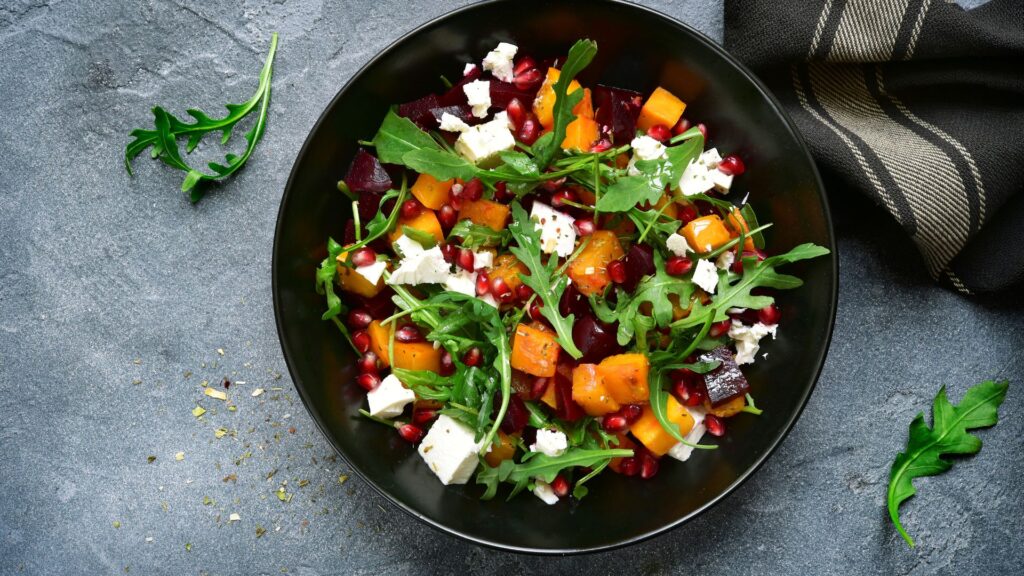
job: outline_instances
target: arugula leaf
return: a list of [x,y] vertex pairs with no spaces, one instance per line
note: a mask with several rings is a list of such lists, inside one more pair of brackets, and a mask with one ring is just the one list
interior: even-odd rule
[[520,275],[523,283],[532,288],[543,304],[541,312],[555,330],[558,341],[563,350],[577,360],[583,355],[572,340],[572,327],[575,315],[562,316],[559,310],[559,301],[568,284],[567,276],[557,274],[558,260],[553,254],[545,264],[541,258],[540,234],[533,222],[519,203],[515,201],[512,205],[512,223],[507,227],[518,245],[509,247],[510,252],[529,269],[530,275]]
[[407,152],[402,155],[400,163],[419,173],[426,173],[440,180],[447,180],[455,178],[469,180],[477,176],[480,171],[476,166],[455,153],[446,150],[426,148]]
[[591,449],[571,448],[560,456],[554,457],[538,452],[532,452],[526,455],[528,460],[517,464],[508,459],[499,466],[493,467],[483,464],[475,479],[477,483],[487,487],[481,499],[488,500],[495,496],[499,482],[509,482],[517,485],[516,492],[522,489],[530,479],[538,478],[550,483],[564,469],[572,467],[594,467],[604,464],[616,457],[633,457],[633,449]]
[[704,148],[704,138],[698,131],[696,136],[685,141],[681,144],[672,146],[666,148],[666,154],[671,167],[668,179],[673,188],[677,188],[683,173],[690,163],[700,156]]
[[[182,192],[190,193],[190,200],[194,203],[202,198],[203,193],[196,185],[203,181],[222,181],[244,166],[265,132],[271,92],[271,79],[279,34],[275,32],[271,37],[271,45],[260,73],[257,91],[248,101],[239,104],[227,103],[228,115],[214,120],[198,109],[189,109],[185,111],[196,121],[192,123],[183,122],[159,106],[153,108],[154,130],[136,129],[129,134],[135,139],[126,146],[124,159],[126,170],[132,175],[131,163],[143,150],[152,147],[151,156],[160,159],[168,165],[186,172],[181,188]],[[235,126],[258,107],[258,117],[252,128],[244,135],[248,145],[241,156],[229,153],[225,157],[225,164],[210,162],[208,166],[215,174],[204,173],[189,166],[182,158],[176,141],[180,137],[187,137],[186,153],[191,153],[206,134],[221,131],[221,144],[226,145],[229,141]]]
[[570,49],[565,63],[561,69],[559,78],[554,85],[555,102],[553,108],[553,116],[554,122],[552,130],[541,137],[532,146],[537,166],[541,169],[546,168],[551,162],[566,136],[566,128],[575,118],[572,109],[582,100],[584,92],[582,88],[567,95],[568,87],[572,81],[593,59],[597,52],[597,43],[588,39],[580,39]]
[[1005,398],[1009,384],[1007,380],[999,381],[986,380],[970,388],[958,406],[953,406],[947,398],[945,386],[941,387],[935,398],[932,411],[933,427],[929,428],[925,422],[923,414],[919,412],[910,425],[906,451],[898,454],[892,466],[887,496],[887,505],[890,517],[900,534],[912,548],[916,546],[901,524],[899,517],[899,505],[916,493],[912,480],[919,477],[937,475],[952,467],[952,462],[941,457],[947,454],[975,454],[981,449],[982,443],[978,438],[968,433],[969,430],[996,425],[998,418],[998,409]]
[[407,153],[422,150],[442,151],[440,147],[430,135],[422,130],[407,118],[398,115],[394,110],[389,110],[372,142],[375,148],[378,158],[382,163],[399,164],[404,164],[404,157]]
[[334,290],[334,283],[337,276],[337,258],[343,250],[342,246],[332,238],[328,238],[327,246],[328,255],[322,262],[316,273],[316,290],[318,294],[325,295],[328,308],[322,315],[322,320],[327,320],[338,316],[343,310],[342,302]]
[[713,450],[718,448],[714,445],[696,444],[687,441],[679,431],[679,426],[669,420],[666,412],[667,406],[668,394],[664,388],[665,380],[663,371],[657,371],[653,375],[649,389],[650,395],[649,400],[652,411],[662,428],[676,440],[684,445],[695,448]]
[[535,161],[524,153],[519,151],[511,150],[513,151],[502,151],[499,156],[506,166],[511,168],[521,175],[531,177],[537,177],[541,174]]
[[462,247],[471,248],[490,247],[505,246],[510,241],[511,235],[507,228],[497,232],[488,226],[473,223],[471,220],[465,219],[457,222],[448,235],[449,239],[456,237],[462,238]]
[[[390,190],[381,197],[378,210],[372,219],[365,225],[366,233],[362,239],[346,247],[346,251],[352,251],[369,244],[386,233],[394,227],[400,214],[400,209],[408,194],[406,178],[404,174],[400,190]],[[390,214],[385,215],[383,211],[386,204],[393,197],[396,201]],[[353,207],[353,214],[357,216],[359,212]]]
[[639,173],[616,178],[603,192],[595,207],[602,212],[627,212],[639,204],[656,202],[664,195],[666,186],[676,186],[689,163],[699,156],[703,149],[704,140],[698,133],[697,137],[690,139],[679,145],[667,147],[665,151],[665,158],[654,160],[634,160],[631,167]]
[[[666,271],[664,258],[659,251],[654,251],[655,275],[642,278],[632,297],[622,291],[618,291],[618,299],[614,310],[608,309],[607,305],[595,303],[595,313],[604,321],[620,321],[616,339],[620,345],[627,346],[634,336],[658,326],[667,326],[672,322],[673,304],[669,296],[674,295],[683,306],[690,301],[694,288],[692,281],[682,278],[669,275]],[[644,303],[650,304],[651,312],[649,316],[643,313]]]
[[437,245],[437,240],[431,233],[409,226],[402,225],[401,229],[403,234],[423,246],[424,249],[429,249]]
[[[748,229],[752,231],[760,227],[754,208],[749,204],[744,204],[740,209],[740,214],[745,222]],[[761,249],[765,248],[765,241],[762,233],[758,232],[754,232],[749,235],[753,241],[756,248]]]
[[620,177],[605,188],[596,205],[596,209],[602,212],[627,212],[638,204],[646,202],[656,202],[663,193],[663,188],[652,189],[647,177],[642,175]]

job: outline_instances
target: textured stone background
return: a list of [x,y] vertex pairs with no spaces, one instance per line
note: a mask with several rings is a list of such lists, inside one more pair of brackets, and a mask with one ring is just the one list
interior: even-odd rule
[[[722,504],[684,527],[632,548],[590,557],[544,559],[505,554],[464,544],[404,516],[356,478],[338,484],[346,469],[308,419],[287,377],[276,337],[270,295],[270,258],[274,218],[287,173],[307,132],[326,103],[360,65],[401,34],[463,2],[293,0],[78,2],[7,0],[0,9],[0,492],[0,574],[368,574],[433,571],[452,574],[574,571],[630,573],[843,574],[1020,573],[1024,564],[1020,447],[1022,394],[1012,388],[999,427],[981,433],[986,448],[944,476],[918,482],[922,495],[904,506],[904,519],[920,546],[910,551],[890,528],[883,509],[886,474],[891,459],[904,443],[907,424],[945,382],[956,400],[967,386],[985,377],[1017,377],[1024,368],[1024,309],[1014,296],[967,300],[931,284],[911,247],[884,215],[850,195],[834,190],[841,262],[840,306],[830,357],[810,405],[782,448],[757,475]],[[131,179],[120,164],[129,129],[150,123],[148,106],[190,104],[214,111],[227,99],[242,100],[250,95],[272,29],[282,33],[269,131],[245,171],[194,207],[177,192],[180,174],[143,157]],[[715,0],[652,3],[720,40],[721,8]],[[200,381],[226,377],[239,381],[228,392],[237,412],[202,395]],[[190,412],[198,403],[210,411],[199,421]],[[284,481],[290,503],[275,496]]]

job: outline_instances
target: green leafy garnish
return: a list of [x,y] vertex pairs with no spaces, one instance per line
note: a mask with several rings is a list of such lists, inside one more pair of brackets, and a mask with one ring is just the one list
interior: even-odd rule
[[579,89],[567,95],[568,88],[573,79],[592,61],[597,52],[597,43],[588,39],[580,39],[570,49],[565,63],[561,68],[559,78],[553,86],[555,101],[553,108],[553,128],[534,143],[532,147],[537,166],[542,169],[549,165],[565,139],[567,126],[574,120],[573,108],[583,99],[584,89]]
[[[256,92],[248,101],[239,104],[227,103],[228,115],[214,120],[198,109],[188,109],[187,113],[196,121],[192,123],[184,122],[158,106],[153,108],[154,130],[136,129],[130,133],[135,139],[125,147],[125,168],[132,175],[131,161],[146,149],[152,147],[151,157],[160,159],[168,165],[187,172],[180,189],[189,194],[192,202],[196,202],[203,197],[203,191],[196,186],[203,181],[222,181],[244,166],[265,131],[271,92],[271,76],[278,38],[277,33],[272,33],[270,48],[259,77],[259,84]],[[221,145],[227,144],[237,123],[258,108],[258,117],[255,124],[245,135],[247,146],[241,157],[230,153],[225,156],[225,164],[211,162],[207,165],[213,174],[194,169],[184,161],[178,147],[177,138],[187,137],[186,154],[191,153],[208,133],[222,132]]]
[[941,388],[935,398],[932,411],[933,427],[929,428],[925,422],[923,413],[919,413],[910,424],[906,451],[897,455],[891,470],[887,498],[889,516],[900,534],[912,548],[916,546],[899,520],[899,505],[916,493],[912,480],[919,477],[937,475],[952,467],[952,462],[941,457],[948,454],[962,455],[978,453],[983,443],[977,437],[969,434],[968,430],[992,426],[998,422],[998,409],[1005,397],[1008,387],[1008,381],[993,381],[989,380],[970,387],[959,405],[953,406],[947,398],[945,386]]
[[562,316],[559,310],[559,301],[568,284],[568,277],[556,273],[558,266],[558,259],[553,254],[545,264],[541,256],[540,234],[533,222],[519,203],[515,201],[512,205],[512,221],[508,229],[518,245],[509,247],[510,252],[529,269],[530,275],[520,275],[523,283],[532,288],[543,304],[541,312],[555,330],[559,344],[564,351],[578,360],[583,354],[575,345],[572,338],[572,327],[575,315]]
[[494,497],[500,482],[509,482],[516,485],[509,497],[509,499],[525,488],[530,479],[539,478],[550,483],[562,470],[572,467],[595,467],[606,464],[614,457],[633,457],[633,451],[629,449],[591,449],[571,448],[561,455],[554,457],[538,452],[528,452],[524,457],[524,462],[516,463],[511,460],[505,460],[497,467],[492,467],[482,464],[475,481],[487,487],[482,497],[485,501]]
[[457,223],[448,234],[448,238],[452,238],[457,237],[462,239],[461,246],[468,248],[498,247],[507,245],[511,237],[511,233],[506,229],[495,231],[491,227],[473,223],[470,219],[465,219],[457,222]]
[[401,228],[403,234],[421,245],[426,249],[429,249],[437,245],[437,240],[435,236],[429,232],[408,226],[403,225]]
[[399,164],[404,164],[404,157],[406,153],[422,150],[442,150],[436,141],[407,118],[400,116],[393,110],[389,110],[372,142],[378,158],[382,163]]

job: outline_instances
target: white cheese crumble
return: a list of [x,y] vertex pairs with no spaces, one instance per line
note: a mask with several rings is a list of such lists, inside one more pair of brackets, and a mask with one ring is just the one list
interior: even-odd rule
[[727,335],[734,340],[737,352],[735,358],[737,364],[752,364],[759,349],[759,341],[768,334],[776,338],[778,324],[768,325],[759,322],[749,327],[734,319]]
[[474,268],[478,270],[486,268],[491,268],[493,265],[494,255],[492,252],[484,251],[482,252],[474,252]]
[[673,233],[666,239],[666,247],[675,255],[681,257],[686,257],[687,254],[693,251],[689,245],[685,237],[677,233]]
[[482,118],[486,117],[487,112],[491,105],[490,88],[490,81],[475,80],[464,85],[463,90],[467,97],[467,102],[472,108],[472,113],[475,117]]
[[716,168],[709,170],[709,178],[715,188],[720,192],[725,193],[729,191],[733,180],[733,175],[726,174]]
[[724,270],[728,271],[730,267],[731,267],[735,260],[735,254],[731,251],[726,251],[719,255],[716,261],[716,265],[720,270]]
[[367,393],[370,414],[376,417],[388,419],[398,416],[402,413],[406,405],[414,401],[416,397],[414,392],[404,387],[395,375],[388,375],[377,388]]
[[393,244],[403,258],[408,258],[423,253],[425,250],[421,244],[409,237],[403,234]]
[[482,61],[483,69],[491,72],[497,78],[505,82],[512,82],[514,78],[513,69],[513,60],[518,49],[517,46],[509,43],[501,42],[496,48],[488,53]]
[[661,142],[647,135],[643,135],[635,138],[630,142],[635,156],[641,160],[657,160],[667,157],[665,147]]
[[[688,444],[698,444],[707,430],[704,422],[705,412],[703,408],[693,408],[685,407],[694,420],[694,424],[691,430],[684,438]],[[694,450],[694,446],[689,446],[683,443],[677,443],[669,450],[668,455],[680,461],[684,461],[688,460]]]
[[692,281],[709,294],[714,294],[718,283],[718,269],[708,260],[702,259],[697,262],[696,267],[694,271]]
[[492,294],[488,293],[482,296],[478,296],[478,300],[479,299],[495,308],[499,308],[499,304]]
[[412,255],[407,255],[401,262],[399,266],[390,276],[388,283],[394,285],[414,285],[430,283],[444,283],[450,275],[450,266],[445,260],[438,245],[432,248]]
[[549,484],[545,481],[539,478],[535,478],[533,493],[544,502],[549,505],[553,505],[557,503],[559,499]]
[[439,127],[442,131],[453,132],[464,132],[470,129],[470,126],[461,119],[445,111],[442,115]]
[[713,188],[714,184],[710,177],[709,170],[698,159],[690,162],[684,171],[680,179],[678,186],[681,193],[685,196],[690,196],[703,193]]
[[463,76],[467,76],[473,72],[477,67],[476,64],[472,63],[468,63],[464,65]]
[[386,261],[376,261],[372,264],[358,267],[354,269],[356,273],[360,274],[362,276],[372,285],[376,285],[386,269],[387,265]]
[[531,218],[535,223],[540,232],[541,248],[544,252],[549,254],[553,252],[563,257],[569,256],[574,250],[576,238],[576,232],[574,226],[575,219],[567,214],[557,211],[545,204],[535,201],[531,213]]
[[500,152],[513,149],[515,145],[515,140],[509,128],[508,113],[502,112],[495,115],[491,121],[473,127],[461,133],[455,144],[456,151],[466,159],[482,167],[490,167],[498,163]]
[[716,168],[722,160],[722,158],[716,148],[712,148],[703,152],[700,156],[700,160],[707,168],[712,169]]
[[540,452],[551,457],[556,457],[562,455],[568,448],[567,436],[561,431],[546,429],[538,429],[536,433],[536,442],[529,447],[532,452]]
[[478,465],[477,453],[481,446],[474,441],[474,430],[446,415],[441,415],[433,424],[418,448],[418,452],[431,471],[446,485],[467,483]]
[[469,272],[461,269],[451,275],[445,280],[444,285],[445,290],[461,293],[470,296],[476,296],[476,284],[477,274],[474,272]]

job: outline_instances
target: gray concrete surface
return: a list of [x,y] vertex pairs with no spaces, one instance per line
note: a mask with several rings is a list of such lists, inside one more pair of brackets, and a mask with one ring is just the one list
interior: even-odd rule
[[[958,399],[966,387],[985,377],[1018,377],[1024,365],[1024,310],[1017,295],[968,300],[931,284],[908,243],[884,215],[845,193],[835,192],[842,272],[838,321],[828,363],[809,407],[782,448],[756,476],[718,507],[682,528],[628,549],[587,557],[545,559],[494,552],[447,537],[407,517],[355,478],[339,483],[348,471],[307,417],[286,374],[275,331],[269,290],[273,224],[284,181],[299,147],[324,105],[359,66],[399,35],[462,2],[395,1],[165,0],[131,2],[15,0],[0,7],[0,478],[0,574],[272,574],[323,575],[401,573],[482,574],[531,572],[727,574],[1010,574],[1024,570],[1020,449],[1022,396],[1014,381],[999,427],[980,433],[986,445],[979,456],[958,461],[953,472],[918,482],[921,495],[904,506],[904,520],[920,546],[909,551],[887,522],[883,506],[888,464],[904,442],[907,424],[944,382]],[[246,169],[195,207],[177,192],[180,174],[143,157],[134,179],[125,175],[120,158],[130,129],[148,124],[150,105],[215,107],[249,97],[271,30],[282,32],[269,131]],[[652,3],[720,40],[722,24],[718,2],[695,0]],[[236,411],[202,394],[201,381],[219,382],[225,376],[237,382],[227,391]],[[190,412],[198,404],[209,410],[200,420]]]

